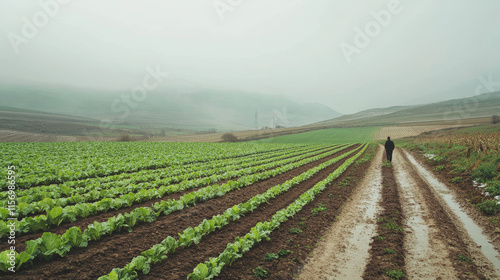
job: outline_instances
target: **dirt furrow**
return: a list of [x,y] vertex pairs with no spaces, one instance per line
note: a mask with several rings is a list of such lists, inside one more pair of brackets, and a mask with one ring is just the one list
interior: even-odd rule
[[[400,193],[395,179],[393,165],[386,162],[384,157],[383,160],[378,162],[382,165],[382,199],[381,206],[382,210],[377,219],[377,235],[371,240],[370,257],[363,275],[363,279],[371,279],[375,280],[382,279],[402,279],[406,275],[405,267],[404,232],[401,227],[403,223],[403,218],[400,197]],[[391,164],[402,164],[396,161]]]
[[500,279],[500,260],[499,253],[489,239],[483,232],[481,227],[472,219],[458,203],[458,198],[455,193],[445,184],[441,182],[434,174],[426,169],[408,153],[405,151],[404,156],[412,168],[412,177],[415,178],[424,191],[426,198],[426,202],[433,205],[431,207],[433,218],[439,221],[439,225],[438,229],[442,238],[448,242],[447,247],[452,253],[450,258],[460,279]]
[[197,226],[202,221],[222,212],[231,206],[245,201],[258,194],[266,191],[270,188],[294,177],[322,163],[340,155],[356,147],[352,146],[333,155],[255,184],[229,193],[225,195],[169,215],[160,217],[155,223],[137,225],[131,233],[124,232],[103,237],[98,243],[92,242],[89,247],[73,250],[64,258],[57,258],[47,262],[38,262],[33,266],[16,273],[15,277],[0,274],[4,279],[94,279],[109,272],[112,268],[125,266],[131,259],[152,246],[159,243],[167,236],[175,236],[185,228]]
[[407,165],[405,159],[398,148],[394,154],[394,161],[398,163],[394,165],[394,169],[396,178],[401,195],[400,195],[403,212],[405,218],[403,228],[405,232],[404,247],[406,251],[406,258],[405,262],[408,275],[408,279],[456,279],[457,275],[450,259],[452,254],[449,250],[446,242],[440,238],[440,226],[433,217],[420,186],[411,173],[411,168]]
[[352,197],[347,203],[338,219],[328,230],[323,239],[313,253],[302,270],[299,279],[361,279],[367,262],[369,257],[369,251],[371,238],[376,234],[376,219],[381,197],[382,182],[380,161],[382,161],[383,149],[379,146],[377,153],[368,170],[366,175],[361,183],[354,193]]

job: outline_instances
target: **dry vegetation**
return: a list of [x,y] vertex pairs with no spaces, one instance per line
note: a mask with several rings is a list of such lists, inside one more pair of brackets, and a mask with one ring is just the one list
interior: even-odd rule
[[450,149],[453,144],[456,144],[467,147],[467,155],[470,155],[471,152],[476,152],[488,154],[495,154],[500,155],[500,130],[493,132],[471,132],[456,134],[450,134],[444,135],[437,137],[432,137],[420,139],[420,142],[424,143],[428,143],[432,142],[444,144],[443,143],[449,144]]

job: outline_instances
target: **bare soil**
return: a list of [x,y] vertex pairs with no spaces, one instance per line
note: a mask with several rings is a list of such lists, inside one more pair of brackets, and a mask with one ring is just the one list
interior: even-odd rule
[[[405,232],[402,230],[403,218],[398,188],[392,167],[386,165],[382,167],[382,210],[377,220],[377,234],[372,240],[370,252],[371,257],[364,272],[363,279],[390,279],[388,276],[388,271],[400,271],[406,275],[405,266],[405,250],[403,250]],[[383,157],[383,161],[378,163],[382,164],[386,160]]]
[[383,149],[379,147],[376,156],[370,165],[366,175],[360,184],[355,190],[352,195],[347,201],[343,209],[336,222],[332,223],[331,227],[327,230],[321,241],[307,261],[300,274],[300,279],[361,279],[369,258],[370,241],[376,233],[377,225],[376,221],[380,211],[380,203],[382,199],[382,187],[381,164],[383,153]]

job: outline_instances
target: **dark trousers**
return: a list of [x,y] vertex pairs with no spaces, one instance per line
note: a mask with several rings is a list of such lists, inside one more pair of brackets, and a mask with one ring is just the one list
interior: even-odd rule
[[387,158],[388,161],[392,162],[392,158],[393,150],[386,150]]

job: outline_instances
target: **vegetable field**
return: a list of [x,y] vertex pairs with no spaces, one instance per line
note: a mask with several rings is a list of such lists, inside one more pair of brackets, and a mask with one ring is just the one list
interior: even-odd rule
[[[280,231],[283,224],[307,207],[316,207],[316,215],[329,206],[317,208],[315,199],[326,190],[332,191],[333,185],[348,171],[371,160],[366,151],[375,149],[367,144],[322,144],[188,143],[7,143],[0,146],[1,162],[0,207],[0,278],[5,279],[185,279],[204,279],[216,277],[262,241],[274,243],[269,238],[273,232]],[[278,258],[286,258],[294,249],[274,252]]]
[[296,143],[320,144],[336,142],[337,143],[370,143],[375,141],[375,136],[381,128],[373,126],[375,127],[362,127],[344,128],[322,129],[308,132],[275,137],[259,140],[260,143]]

